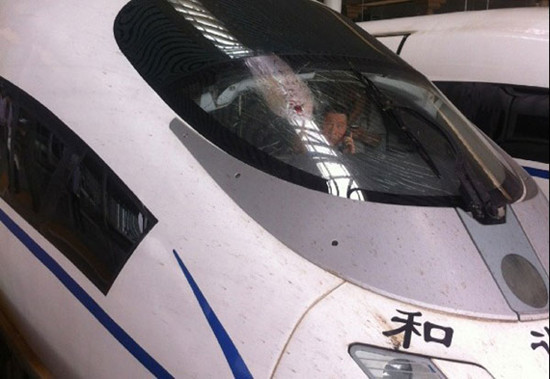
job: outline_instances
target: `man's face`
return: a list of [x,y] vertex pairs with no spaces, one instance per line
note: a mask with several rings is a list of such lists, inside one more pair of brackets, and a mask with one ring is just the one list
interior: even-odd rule
[[342,113],[327,113],[324,119],[322,127],[322,132],[332,146],[338,145],[343,138],[346,132],[347,128],[347,116]]

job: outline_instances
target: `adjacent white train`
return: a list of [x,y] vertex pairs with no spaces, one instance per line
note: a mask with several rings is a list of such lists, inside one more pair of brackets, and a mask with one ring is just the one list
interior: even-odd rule
[[306,0],[103,0],[86,2],[63,0],[0,1],[0,288],[2,309],[54,377],[305,378],[547,378],[549,373],[548,350],[548,203],[530,176],[512,159],[469,123],[431,83],[363,30],[318,2]]
[[549,183],[549,14],[547,7],[535,8],[504,9],[423,16],[360,23],[361,27],[374,36],[434,82],[445,95],[472,121],[512,156],[533,176],[548,199]]

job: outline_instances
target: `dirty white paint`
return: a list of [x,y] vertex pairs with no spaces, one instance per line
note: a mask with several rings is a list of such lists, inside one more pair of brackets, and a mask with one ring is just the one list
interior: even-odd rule
[[[164,369],[174,377],[233,377],[222,347],[198,302],[196,293],[178,263],[180,257],[215,314],[254,378],[365,377],[348,353],[349,345],[358,342],[432,357],[447,376],[478,377],[479,364],[496,378],[548,377],[548,354],[541,349],[531,350],[532,331],[544,331],[549,319],[523,323],[465,316],[459,309],[443,312],[399,299],[386,297],[350,283],[304,259],[274,237],[238,206],[204,170],[169,129],[170,122],[178,117],[147,85],[117,48],[112,32],[114,18],[128,0],[98,0],[86,3],[55,0],[0,1],[0,76],[29,93],[81,137],[114,171],[159,220],[128,261],[107,296],[100,292],[69,260],[2,200],[0,200],[0,290],[7,299],[23,335],[55,377],[151,377],[151,371],[128,349],[128,342],[115,338],[112,331],[51,272],[7,225],[12,222],[46,253],[86,296]],[[410,349],[403,349],[403,335],[388,338],[381,333],[401,326],[391,320],[400,314],[396,311],[422,312],[421,320],[451,327],[456,331],[450,348],[414,336]]]

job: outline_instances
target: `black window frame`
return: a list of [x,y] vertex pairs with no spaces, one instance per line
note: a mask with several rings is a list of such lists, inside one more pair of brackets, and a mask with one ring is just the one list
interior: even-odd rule
[[[0,104],[6,104],[8,98],[13,112],[11,123],[0,118],[0,197],[35,229],[71,261],[100,291],[106,295],[126,263],[137,247],[158,221],[139,199],[101,158],[74,132],[48,109],[17,86],[0,76]],[[93,189],[96,202],[87,202],[84,198],[85,184],[82,173],[94,169],[100,183]]]

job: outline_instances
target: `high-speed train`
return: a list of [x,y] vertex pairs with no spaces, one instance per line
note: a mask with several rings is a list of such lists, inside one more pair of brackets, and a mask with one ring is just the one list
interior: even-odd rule
[[99,0],[87,2],[64,0],[0,1],[0,308],[43,366],[55,377],[104,378],[547,378],[549,373],[548,202],[526,171],[466,119],[425,77],[351,21],[313,0]]
[[535,179],[548,199],[549,181],[549,18],[548,7],[503,9],[422,16],[360,23],[361,27],[374,36],[433,81],[461,112],[495,141],[521,164]]

